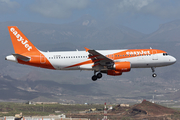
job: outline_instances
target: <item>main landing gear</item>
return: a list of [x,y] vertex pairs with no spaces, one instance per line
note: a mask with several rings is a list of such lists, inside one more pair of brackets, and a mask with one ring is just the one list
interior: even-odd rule
[[92,76],[92,80],[95,81],[98,79],[102,78],[102,73],[100,71],[96,76],[96,71],[94,71],[94,75]]
[[153,73],[152,76],[153,77],[155,78],[157,75],[155,72],[155,68],[153,67],[151,67]]

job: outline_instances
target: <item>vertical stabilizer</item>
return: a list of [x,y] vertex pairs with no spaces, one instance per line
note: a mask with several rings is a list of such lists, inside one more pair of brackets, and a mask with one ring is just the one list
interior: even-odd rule
[[8,28],[12,42],[14,49],[15,53],[20,54],[30,52],[35,52],[39,51],[27,38],[18,28],[19,27],[13,26],[8,26]]

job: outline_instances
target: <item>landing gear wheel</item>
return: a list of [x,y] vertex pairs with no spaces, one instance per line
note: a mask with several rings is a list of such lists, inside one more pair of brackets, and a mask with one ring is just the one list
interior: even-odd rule
[[157,75],[156,73],[153,73],[152,76],[153,77],[155,78]]
[[97,76],[95,75],[93,75],[92,78],[93,81],[96,81],[97,80]]
[[153,73],[152,76],[153,77],[155,78],[157,75],[158,74],[154,73],[155,71],[155,67],[151,67]]
[[100,78],[98,79],[102,78],[102,73],[98,73],[97,76],[97,78]]

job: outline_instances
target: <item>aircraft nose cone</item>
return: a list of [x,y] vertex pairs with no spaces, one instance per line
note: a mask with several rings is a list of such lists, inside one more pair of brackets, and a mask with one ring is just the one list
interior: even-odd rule
[[172,62],[174,64],[176,62],[176,58],[175,57],[171,57],[170,62]]

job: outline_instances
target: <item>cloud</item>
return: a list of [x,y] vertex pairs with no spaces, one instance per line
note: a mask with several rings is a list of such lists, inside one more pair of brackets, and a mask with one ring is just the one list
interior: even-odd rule
[[19,3],[15,2],[16,1],[6,0],[0,0],[0,13],[14,13],[17,9],[18,8],[20,7]]
[[129,16],[133,16],[138,14],[138,15],[142,14],[157,16],[162,18],[177,17],[179,16],[180,12],[180,1],[178,0],[142,0],[104,0],[103,4],[102,1],[99,0],[98,4],[99,4],[100,9],[102,9],[107,15],[111,17],[112,16],[120,16],[125,14]]
[[127,13],[129,12],[134,13],[139,12],[144,8],[152,3],[155,0],[104,0],[104,2],[103,2],[99,0],[98,3],[100,7],[100,8],[105,9],[103,10],[109,14],[114,15],[112,14]]
[[117,5],[119,12],[128,12],[129,11],[134,12],[142,10],[143,8],[147,6],[155,0],[122,0],[122,2],[121,0],[119,4],[117,4]]
[[84,9],[88,6],[89,0],[38,0],[37,2],[36,0],[34,4],[30,6],[31,11],[36,12],[46,17],[59,18],[67,18],[71,16],[74,10],[80,10]]
[[146,9],[143,10],[142,13],[148,13],[152,15],[157,16],[161,18],[177,18],[175,19],[179,18],[180,10],[180,1],[178,0],[170,1],[172,0],[162,0],[164,1],[156,0],[158,1],[154,1],[152,4],[152,5],[147,6]]

